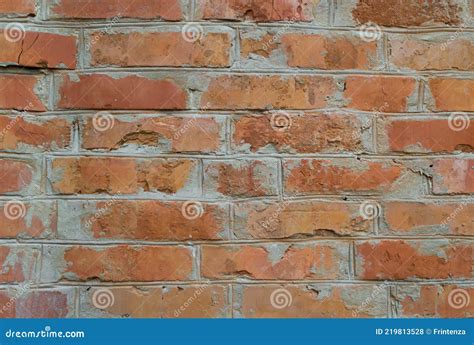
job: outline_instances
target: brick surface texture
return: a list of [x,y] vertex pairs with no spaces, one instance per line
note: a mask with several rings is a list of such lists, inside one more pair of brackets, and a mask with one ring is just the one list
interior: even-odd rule
[[474,2],[469,0],[405,1],[383,0],[0,0],[0,317],[70,317],[247,318],[314,317],[335,318],[474,317],[473,241],[474,237]]

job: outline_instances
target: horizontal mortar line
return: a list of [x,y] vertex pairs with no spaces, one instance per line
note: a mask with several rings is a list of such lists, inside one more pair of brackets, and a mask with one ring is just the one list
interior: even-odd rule
[[[20,196],[22,200],[39,201],[75,201],[79,202],[90,201],[108,201],[112,199],[123,201],[152,201],[175,202],[182,202],[195,200],[207,203],[220,204],[224,205],[254,202],[281,202],[280,198],[282,195],[258,197],[253,197],[237,199],[207,198],[206,197],[194,196],[192,198],[174,197],[165,198],[160,195],[155,196],[149,195],[120,195],[116,194],[106,195],[103,194],[99,195],[89,194],[91,195],[44,195]],[[295,196],[289,195],[283,195],[286,201],[291,198],[290,202],[320,202],[339,203],[357,205],[366,200],[373,200],[385,203],[394,202],[435,203],[450,203],[463,202],[467,199],[471,199],[470,202],[474,202],[474,194],[468,195],[432,195],[426,194],[421,197],[414,199],[412,198],[394,197],[382,195],[376,195],[352,194],[348,195],[342,194],[337,194],[327,195],[321,194],[319,195],[299,195]],[[0,202],[14,200],[18,200],[18,196],[1,195]]]
[[118,245],[139,246],[176,246],[191,247],[204,245],[209,246],[236,245],[251,245],[300,244],[317,244],[321,242],[330,242],[337,243],[359,241],[398,240],[412,241],[417,240],[443,241],[448,240],[459,242],[469,242],[474,241],[474,236],[468,236],[444,234],[434,235],[401,235],[397,233],[391,236],[386,235],[346,236],[315,236],[304,238],[287,239],[287,238],[245,240],[241,239],[228,240],[186,241],[143,241],[130,239],[114,240],[82,240],[65,239],[61,240],[55,239],[30,240],[14,239],[9,240],[5,239],[0,240],[0,244],[29,245],[41,245],[74,246],[81,245],[94,247],[101,246],[109,247]]
[[[114,17],[99,19],[87,19],[75,18],[68,20],[63,20],[55,18],[48,18],[44,20],[28,18],[1,18],[0,25],[15,22],[21,23],[33,27],[43,28],[86,29],[96,29],[112,27],[117,28],[126,28],[130,27],[143,28],[154,28],[178,26],[183,26],[189,23],[196,23],[206,28],[211,27],[221,28],[225,27],[239,29],[282,29],[289,32],[302,29],[311,30],[338,31],[359,32],[357,24],[342,26],[311,22],[295,22],[290,24],[286,21],[268,23],[247,21],[249,22],[230,20],[206,20],[202,19],[174,21],[168,21],[126,18],[120,18],[115,21],[111,21]],[[474,27],[470,26],[465,27],[461,26],[450,27],[446,26],[430,26],[414,28],[392,27],[380,26],[382,33],[416,34],[431,33],[446,33],[467,32],[474,31]]]
[[[474,76],[474,71],[465,71],[461,72],[449,70],[443,71],[429,71],[425,72],[417,71],[409,71],[365,70],[337,70],[299,69],[279,69],[271,66],[267,69],[245,68],[218,68],[196,67],[181,67],[107,67],[87,68],[71,70],[55,70],[57,76],[78,73],[118,73],[122,72],[127,73],[135,72],[133,73],[172,72],[191,72],[211,74],[227,74],[231,73],[241,75],[284,75],[288,74],[295,75],[318,75],[325,76],[329,75],[340,76],[368,75],[381,76],[409,76],[414,78],[447,76],[465,78]],[[41,69],[47,72],[48,69]]]
[[[241,278],[235,278],[240,280],[209,280],[203,279],[199,280],[167,281],[154,281],[150,282],[136,281],[116,282],[78,281],[43,282],[31,284],[35,288],[44,289],[74,287],[80,288],[97,286],[110,287],[133,287],[138,286],[147,287],[177,286],[186,285],[191,286],[214,285],[247,285],[251,286],[258,285],[277,285],[298,286],[308,284],[335,285],[390,285],[394,286],[419,285],[433,285],[437,284],[448,285],[456,285],[469,286],[474,284],[474,280],[470,279],[464,280],[455,279],[455,280],[440,279],[426,280],[397,280],[393,281],[385,280],[349,280],[345,279],[337,280],[328,280],[328,279],[314,280],[245,280]],[[4,284],[0,284],[0,289],[6,289],[20,287],[21,283]]]

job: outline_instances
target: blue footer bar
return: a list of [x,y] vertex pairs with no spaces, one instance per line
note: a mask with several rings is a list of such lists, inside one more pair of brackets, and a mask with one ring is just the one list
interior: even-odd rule
[[473,344],[473,319],[467,319],[178,319],[2,319],[0,323],[0,344],[165,344],[255,344],[340,344],[418,344]]

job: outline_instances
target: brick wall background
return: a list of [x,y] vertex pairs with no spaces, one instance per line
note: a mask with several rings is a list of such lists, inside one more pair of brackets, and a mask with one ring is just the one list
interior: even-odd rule
[[472,317],[474,312],[474,285],[472,277],[474,222],[474,37],[473,2],[466,0],[345,0],[101,0],[0,0],[0,203],[0,316],[8,317]]

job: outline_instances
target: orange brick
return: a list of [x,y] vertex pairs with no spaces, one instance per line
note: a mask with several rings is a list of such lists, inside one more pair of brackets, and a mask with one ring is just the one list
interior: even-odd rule
[[34,90],[42,84],[42,79],[39,77],[31,75],[11,75],[2,74],[0,77],[0,109],[11,109],[27,111],[46,111],[45,105]]
[[474,111],[474,81],[467,79],[441,78],[437,78],[429,80],[429,90],[434,100],[434,104],[430,106],[430,109],[437,111]]
[[438,159],[433,162],[434,167],[433,182],[433,192],[436,194],[465,194],[474,193],[474,160],[470,159]]

